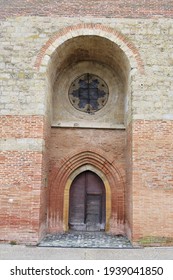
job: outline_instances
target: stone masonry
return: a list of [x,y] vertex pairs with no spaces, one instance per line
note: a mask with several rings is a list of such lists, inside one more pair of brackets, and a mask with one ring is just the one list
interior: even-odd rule
[[[114,234],[124,234],[134,243],[161,244],[173,244],[173,88],[172,84],[173,78],[173,5],[172,1],[112,1],[54,1],[22,0],[8,1],[2,0],[0,4],[0,19],[1,23],[0,42],[0,207],[0,241],[33,244],[37,244],[48,232],[63,231],[68,221],[64,213],[68,212],[66,191],[73,174],[85,166],[91,166],[102,178],[111,198],[107,209],[111,208],[108,220],[110,232]],[[85,61],[91,66],[95,60],[95,69],[106,78],[104,71],[110,72],[108,79],[114,76],[123,93],[120,123],[116,123],[117,114],[113,110],[103,118],[99,112],[97,126],[92,125],[93,116],[88,116],[84,126],[79,115],[66,106],[58,103],[59,114],[65,122],[68,113],[68,126],[53,124],[52,116],[57,107],[51,105],[56,92],[57,81],[62,81],[59,90],[66,103],[66,82],[73,63],[77,73],[81,72],[79,63]],[[89,43],[88,36],[90,36],[90,48],[86,48]],[[104,50],[100,45],[104,42]],[[52,220],[56,227],[51,226]],[[65,115],[63,105],[67,111]]]

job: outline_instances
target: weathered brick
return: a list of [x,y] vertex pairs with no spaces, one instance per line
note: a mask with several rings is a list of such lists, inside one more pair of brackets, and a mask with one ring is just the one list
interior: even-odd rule
[[73,17],[77,15],[83,16],[96,17],[104,17],[113,18],[117,17],[138,18],[150,18],[156,16],[172,17],[173,6],[172,1],[157,0],[153,2],[152,0],[144,1],[136,1],[134,5],[134,0],[124,0],[123,2],[119,0],[115,2],[114,0],[110,0],[107,2],[103,0],[92,0],[85,2],[78,0],[71,0],[70,2],[66,0],[62,0],[57,2],[56,0],[46,0],[42,1],[36,0],[24,1],[16,0],[12,2],[12,3],[6,0],[2,0],[0,5],[1,9],[0,17],[3,18],[14,16],[30,15],[35,16],[57,16]]
[[[65,1],[41,1],[37,0],[23,1],[19,0],[9,1],[1,0],[0,5],[1,30],[0,41],[0,81],[1,85],[0,100],[0,195],[0,239],[6,241],[15,240],[19,242],[36,244],[47,231],[62,231],[64,227],[64,189],[69,178],[76,171],[89,165],[97,170],[110,182],[111,198],[108,203],[111,208],[109,230],[115,233],[125,233],[133,241],[137,242],[149,236],[153,241],[155,237],[173,238],[173,168],[172,146],[173,114],[172,67],[173,63],[172,50],[173,46],[172,35],[172,27],[173,5],[172,1],[130,1],[104,1]],[[63,81],[63,74],[66,70],[71,71],[81,61],[97,62],[102,65],[102,76],[106,78],[105,72],[108,68],[112,74],[111,79],[122,85],[118,87],[118,94],[114,95],[112,89],[112,96],[120,101],[121,107],[110,105],[104,115],[88,116],[81,121],[81,115],[69,109],[67,84],[69,76]],[[56,78],[58,86],[60,80],[63,85],[59,90],[64,98],[59,98],[58,107],[54,97],[57,93],[55,83]],[[51,129],[51,120],[57,109],[64,122],[60,124],[60,117]],[[92,38],[97,38],[98,42],[87,49]],[[89,38],[82,44],[81,38]],[[101,67],[96,69],[101,75]],[[83,123],[79,129],[79,122]],[[56,227],[54,222],[56,216]]]

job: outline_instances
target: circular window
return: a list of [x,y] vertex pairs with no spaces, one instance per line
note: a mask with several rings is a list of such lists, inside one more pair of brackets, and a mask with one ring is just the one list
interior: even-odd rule
[[108,100],[109,92],[107,84],[99,77],[95,75],[87,73],[82,75],[73,81],[70,87],[69,92],[69,99],[74,108],[83,112],[90,114],[92,114],[103,108]]

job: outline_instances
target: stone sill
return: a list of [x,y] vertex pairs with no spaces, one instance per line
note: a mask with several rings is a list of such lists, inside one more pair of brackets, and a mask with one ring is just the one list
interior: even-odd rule
[[66,128],[85,128],[89,129],[87,128],[103,129],[116,129],[125,130],[125,125],[123,124],[105,124],[101,123],[103,124],[98,123],[100,124],[94,123],[92,124],[86,123],[87,124],[83,123],[68,123],[62,122],[60,123],[52,123],[51,127]]

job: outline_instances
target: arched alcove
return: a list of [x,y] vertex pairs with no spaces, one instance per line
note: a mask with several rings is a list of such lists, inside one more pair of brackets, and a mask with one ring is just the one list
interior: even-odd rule
[[[129,87],[130,64],[126,55],[119,46],[108,39],[100,36],[92,35],[86,35],[84,36],[78,36],[67,40],[58,47],[51,56],[48,73],[50,84],[49,90],[51,90],[52,102],[52,125],[55,127],[91,127],[91,121],[92,123],[92,127],[119,128],[124,128],[126,116],[125,112],[127,105],[127,99]],[[85,73],[87,73],[98,76],[107,84],[109,91],[109,96],[106,105],[100,110],[92,114],[88,114],[75,110],[69,99],[69,90],[74,80]]]
[[[104,177],[107,182],[105,186],[106,193],[106,230],[116,233],[124,233],[125,218],[124,213],[125,202],[124,197],[125,193],[126,173],[126,135],[125,131],[127,120],[130,115],[130,84],[131,68],[135,74],[135,69],[141,73],[143,72],[143,68],[139,53],[133,44],[128,42],[127,38],[117,31],[100,25],[86,25],[88,24],[64,29],[64,31],[58,33],[46,43],[37,60],[36,64],[39,65],[41,72],[47,71],[47,115],[51,117],[51,135],[49,143],[49,166],[50,174],[48,182],[49,188],[48,226],[50,232],[56,232],[64,230],[68,230],[69,200],[69,192],[71,184],[71,177],[78,169],[91,164],[103,174],[100,178]],[[74,107],[69,97],[69,92],[73,84],[74,84],[86,75],[89,77],[99,77],[97,82],[102,83],[107,86],[107,99],[104,105],[100,109],[88,114],[85,110],[78,110],[78,106]],[[74,155],[70,158],[69,156],[73,150]],[[104,150],[104,156],[100,156]]]

